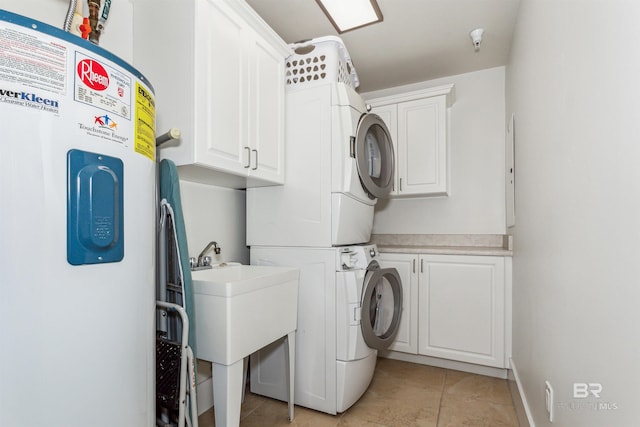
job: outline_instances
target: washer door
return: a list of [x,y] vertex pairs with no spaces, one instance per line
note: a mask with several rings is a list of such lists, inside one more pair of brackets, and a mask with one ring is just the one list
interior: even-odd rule
[[402,284],[399,274],[395,268],[386,268],[382,269],[376,261],[372,261],[368,266],[363,285],[361,308],[361,329],[365,343],[371,348],[381,350],[388,348],[395,338],[399,327],[402,310]]
[[358,125],[353,153],[355,158],[360,179],[364,189],[372,199],[383,197],[389,194],[392,188],[394,169],[394,152],[390,132],[381,118],[377,114],[369,113],[362,116]]

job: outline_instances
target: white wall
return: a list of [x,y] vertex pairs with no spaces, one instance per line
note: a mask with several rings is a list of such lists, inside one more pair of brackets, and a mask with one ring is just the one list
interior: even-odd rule
[[450,196],[443,198],[416,198],[379,200],[375,212],[373,233],[381,234],[505,234],[504,169],[505,114],[504,81],[505,71],[504,66],[395,88],[361,94],[366,99],[395,94],[455,82],[456,101],[450,110],[450,165],[451,169]]
[[[132,7],[131,0],[119,0],[112,2],[108,20],[100,39],[100,46],[128,62],[132,63],[132,36],[133,32],[132,17]],[[0,8],[38,20],[62,29],[69,4],[68,0],[2,0]],[[85,11],[83,15],[88,17],[88,8],[85,0],[78,0],[83,6]],[[140,70],[143,74],[145,70]]]
[[245,191],[223,188],[180,180],[180,184],[184,218],[190,256],[197,256],[210,241],[216,241],[222,249],[221,254],[217,255],[210,253],[213,263],[234,261],[249,265],[249,253],[246,246],[245,215]]
[[[514,233],[513,360],[536,426],[549,426],[544,403],[544,381],[549,380],[555,389],[556,419],[552,425],[567,427],[638,426],[640,421],[640,308],[640,48],[637,28],[640,17],[640,2],[619,0],[548,1],[522,0],[507,75],[507,111],[516,113],[516,222]],[[573,398],[573,383],[601,383],[601,398]],[[609,405],[610,410],[593,410],[598,404]]]

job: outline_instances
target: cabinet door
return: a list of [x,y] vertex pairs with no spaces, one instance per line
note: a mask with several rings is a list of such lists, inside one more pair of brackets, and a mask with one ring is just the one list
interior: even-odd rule
[[390,197],[398,194],[398,160],[397,127],[397,104],[390,104],[388,105],[383,105],[373,108],[373,112],[374,112],[381,117],[388,129],[391,137],[394,154],[394,161],[393,184],[392,190],[389,194]]
[[[328,249],[251,247],[251,265],[276,265],[300,268],[298,302],[298,311],[305,314],[299,316],[296,330],[295,383],[295,398],[296,404],[335,414],[337,394],[336,333],[336,274],[335,251]],[[251,355],[251,392],[287,401],[287,387],[284,342],[280,340]]]
[[284,98],[285,94],[284,81],[284,59],[282,55],[257,34],[253,32],[249,49],[251,55],[250,64],[248,100],[250,118],[249,123],[247,147],[251,156],[250,160],[249,175],[267,180],[276,183],[284,183]]
[[447,144],[446,95],[432,97],[405,102],[398,104],[398,195],[447,195],[448,191],[447,174]]
[[242,142],[246,140],[247,114],[245,105],[246,89],[248,82],[246,44],[246,23],[224,2],[200,1],[197,15],[199,24],[197,30],[195,64],[195,84],[196,116],[194,122],[196,130],[194,137],[195,153],[195,162],[227,171],[246,174],[245,166],[249,160],[248,153],[244,152]]
[[408,353],[417,354],[418,348],[418,279],[417,266],[418,256],[410,254],[381,253],[378,260],[381,268],[396,268],[402,281],[403,297],[403,306],[399,329],[395,339],[388,349]]
[[420,257],[419,298],[419,354],[497,367],[505,367],[504,346],[504,298],[505,284],[504,269],[504,257],[475,256],[424,255]]
[[[202,15],[208,16],[198,28],[199,51],[207,54],[196,54],[196,121],[196,162],[235,174],[258,178],[261,182],[284,183],[284,54],[272,45],[235,9],[225,2],[209,0],[201,3]],[[246,7],[239,4],[238,8]]]

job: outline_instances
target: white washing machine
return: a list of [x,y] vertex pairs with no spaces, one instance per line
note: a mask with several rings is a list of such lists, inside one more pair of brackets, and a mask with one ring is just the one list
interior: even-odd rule
[[319,86],[288,90],[286,98],[286,142],[285,185],[247,189],[247,245],[321,247],[365,243],[370,239],[376,200],[390,193],[394,168],[394,153],[389,131],[380,117],[368,111],[360,95],[344,83],[327,83]]
[[[295,404],[332,414],[344,412],[360,398],[371,382],[376,364],[377,350],[387,348],[395,338],[402,313],[402,283],[397,270],[392,268],[381,269],[376,260],[377,250],[376,245],[358,245],[335,248],[274,247],[251,247],[251,263],[259,265],[276,265],[296,267],[300,269],[298,304],[298,328],[296,333],[295,382]],[[283,342],[277,342],[251,355],[251,392],[286,401],[287,393]]]

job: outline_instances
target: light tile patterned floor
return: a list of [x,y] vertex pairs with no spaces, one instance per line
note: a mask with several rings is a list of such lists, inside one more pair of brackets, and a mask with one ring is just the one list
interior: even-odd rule
[[[247,392],[242,408],[240,427],[276,427],[280,426],[309,427],[449,427],[519,427],[506,380],[388,359],[378,359],[375,375],[368,390],[357,403],[344,413],[334,416],[296,406],[294,422],[287,422],[287,404]],[[213,409],[199,416],[199,427],[215,427]]]

